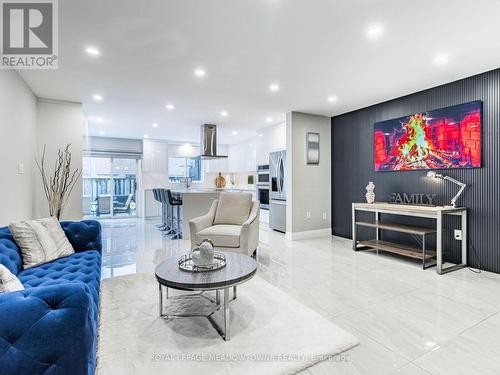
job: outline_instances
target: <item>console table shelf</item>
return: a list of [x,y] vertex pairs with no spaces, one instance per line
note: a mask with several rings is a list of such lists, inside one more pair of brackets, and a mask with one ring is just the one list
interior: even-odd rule
[[[422,260],[423,269],[436,265],[438,275],[465,267],[467,263],[467,209],[463,207],[441,206],[427,206],[392,204],[385,202],[376,202],[374,203],[352,203],[352,212],[353,250],[358,251],[358,245],[372,248],[383,251],[398,254],[412,258]],[[443,219],[444,215],[452,215],[461,217],[462,244],[461,263],[444,268],[443,249]],[[380,230],[385,230],[409,234],[422,237],[421,248],[380,240]],[[384,222],[380,220],[380,214],[399,216],[427,218],[435,220],[435,227],[431,228],[404,224]],[[357,241],[357,228],[362,226],[375,229],[376,239]],[[358,211],[375,213],[374,221],[356,220],[356,215]],[[426,250],[426,239],[427,235],[435,235],[436,241],[436,251]],[[436,262],[429,263],[428,261],[435,258]]]
[[392,223],[388,223],[379,221],[379,222],[360,221],[356,221],[355,225],[393,231],[404,233],[414,234],[418,235],[431,234],[436,233],[436,228],[431,228],[418,226],[414,226]]
[[436,257],[436,251],[426,251],[424,255],[421,248],[413,247],[395,243],[386,241],[377,240],[373,240],[359,241],[358,244],[362,246],[366,246],[374,249],[388,252],[408,257],[415,259],[423,260],[425,257],[425,260],[430,260]]

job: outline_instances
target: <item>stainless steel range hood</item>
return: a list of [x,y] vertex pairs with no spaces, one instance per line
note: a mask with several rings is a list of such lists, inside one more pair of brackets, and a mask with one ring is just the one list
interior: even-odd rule
[[211,124],[205,124],[201,126],[201,142],[200,140],[201,153],[200,157],[203,159],[210,159],[227,158],[227,156],[221,155],[217,155],[217,125]]

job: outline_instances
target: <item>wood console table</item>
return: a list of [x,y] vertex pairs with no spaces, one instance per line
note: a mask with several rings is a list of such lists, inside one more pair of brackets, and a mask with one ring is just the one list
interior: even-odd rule
[[[424,269],[434,264],[429,265],[427,261],[436,257],[437,274],[444,274],[467,266],[467,208],[461,207],[456,207],[405,205],[380,202],[376,202],[372,204],[364,203],[352,203],[352,225],[353,247],[354,252],[358,250],[358,244],[362,246],[388,252],[395,253],[417,259],[421,259],[423,264]],[[461,250],[461,263],[459,264],[443,268],[443,240],[442,236],[443,226],[443,215],[450,215],[461,216],[462,243]],[[395,243],[380,240],[380,230],[386,230],[417,235],[422,236],[422,249],[407,246]],[[419,217],[435,219],[437,224],[434,228],[388,223],[380,221],[380,214],[386,214]],[[357,240],[357,226],[370,227],[376,229],[376,238],[372,240],[362,241]],[[375,212],[375,221],[366,221],[356,220],[356,211]],[[425,241],[426,236],[436,233],[436,252],[426,250]]]

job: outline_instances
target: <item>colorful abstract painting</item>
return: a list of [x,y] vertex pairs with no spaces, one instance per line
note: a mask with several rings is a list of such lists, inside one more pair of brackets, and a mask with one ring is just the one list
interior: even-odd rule
[[374,162],[376,171],[414,170],[419,169],[473,168],[481,167],[481,130],[482,102],[477,101],[460,105],[412,115],[396,119],[375,123],[374,130]]

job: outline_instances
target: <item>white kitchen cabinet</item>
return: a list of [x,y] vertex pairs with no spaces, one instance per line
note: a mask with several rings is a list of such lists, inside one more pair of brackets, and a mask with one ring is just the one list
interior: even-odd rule
[[258,165],[269,164],[269,154],[272,152],[284,150],[286,149],[286,124],[284,123],[282,124],[274,125],[267,128],[261,130],[260,133],[263,136],[258,136],[256,142],[256,164]]
[[143,142],[143,172],[168,172],[168,146],[167,142],[158,140],[154,140],[145,139]]
[[251,172],[256,171],[256,151],[255,142],[248,142],[248,141],[229,146],[228,159],[228,172],[232,173]]
[[161,204],[157,201],[154,198],[154,196],[152,190],[145,190],[144,193],[144,215],[146,219],[161,217]]
[[[228,158],[221,158],[219,159],[204,159],[203,163],[205,164],[205,173],[228,173]],[[228,156],[228,145],[217,145],[217,155],[224,155]]]

